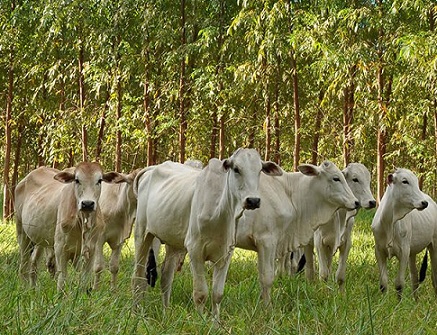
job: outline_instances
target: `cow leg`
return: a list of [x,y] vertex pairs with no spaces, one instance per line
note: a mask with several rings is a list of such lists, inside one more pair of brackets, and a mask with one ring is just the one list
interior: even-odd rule
[[205,276],[205,260],[201,256],[201,252],[189,252],[190,256],[190,261],[191,259],[190,265],[193,277],[193,299],[196,307],[199,312],[203,313],[208,293],[208,288]]
[[45,249],[46,263],[46,267],[52,278],[54,278],[56,274],[56,268],[55,259],[54,250],[52,247],[48,247],[46,248]]
[[316,247],[319,264],[319,278],[324,281],[327,281],[329,277],[332,261],[333,255],[333,251],[331,246],[324,244],[322,238],[315,240],[315,245]]
[[117,288],[117,279],[119,270],[119,266],[121,254],[124,243],[124,241],[113,248],[111,248],[112,250],[109,264],[109,268],[111,275],[111,289],[114,290]]
[[[94,282],[93,289],[96,290],[99,288],[101,281],[101,275],[105,267],[105,261],[103,253],[103,251],[105,240],[104,234],[99,234],[102,235],[98,238],[97,243],[95,247],[95,257],[94,268],[95,278]],[[112,253],[114,252],[112,249]]]
[[146,265],[148,258],[149,250],[153,240],[154,236],[149,233],[145,233],[141,225],[137,224],[135,230],[135,258],[134,271],[132,279],[132,288],[134,299],[134,305],[138,305],[142,300],[147,287],[146,272]]
[[212,313],[214,320],[218,322],[220,319],[220,304],[222,300],[224,293],[224,288],[228,271],[232,256],[232,253],[226,257],[225,263],[220,262],[221,267],[217,264],[214,266],[212,288]]
[[435,293],[437,296],[437,251],[436,247],[434,243],[432,243],[428,248],[428,249],[430,256],[431,264],[432,282]]
[[64,243],[57,243],[55,240],[55,256],[56,262],[57,278],[57,290],[58,292],[62,292],[64,288],[65,282],[67,275],[68,255],[66,251],[64,251]]
[[37,275],[37,271],[39,260],[44,250],[44,248],[40,246],[36,245],[33,250],[32,255],[31,253],[30,270],[30,282],[32,286],[36,286]]
[[409,259],[410,277],[411,281],[414,298],[417,300],[417,290],[419,286],[419,279],[418,272],[416,264],[416,255],[411,255],[410,254]]
[[17,218],[16,226],[17,236],[20,252],[20,261],[19,272],[20,276],[25,283],[30,283],[30,271],[31,255],[34,248],[33,244],[29,238],[25,233],[22,228],[21,221]]
[[175,273],[178,266],[182,254],[185,255],[185,250],[177,249],[166,244],[166,252],[164,261],[162,265],[161,276],[161,283],[162,301],[165,308],[169,306],[173,282]]
[[377,262],[379,270],[380,276],[379,275],[380,285],[380,289],[382,293],[385,293],[387,289],[388,281],[387,260],[388,257],[386,249],[377,245],[375,245],[375,255]]
[[409,247],[404,244],[401,247],[399,261],[399,268],[398,273],[395,279],[395,287],[397,291],[398,297],[400,299],[401,299],[404,286],[405,286],[405,276],[408,264],[409,255],[410,251]]
[[304,254],[306,259],[305,270],[305,275],[307,279],[307,280],[312,281],[314,280],[314,251],[313,253],[314,248],[313,243],[310,243],[304,247]]
[[344,286],[346,275],[347,260],[350,250],[352,246],[352,230],[353,222],[349,223],[346,229],[344,237],[344,243],[340,245],[339,250],[339,263],[338,268],[336,274],[336,280],[339,287],[340,292],[344,292]]
[[274,246],[263,243],[258,243],[258,266],[259,280],[261,287],[261,296],[263,301],[266,305],[270,304],[271,300],[270,292],[274,281],[275,274],[274,265],[275,267],[275,262],[274,258],[275,254]]

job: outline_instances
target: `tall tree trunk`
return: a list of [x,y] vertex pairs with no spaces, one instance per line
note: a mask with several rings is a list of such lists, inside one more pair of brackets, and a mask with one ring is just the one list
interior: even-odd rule
[[10,200],[9,206],[9,210],[11,214],[14,213],[14,201],[15,189],[18,182],[18,173],[21,155],[21,151],[23,135],[24,127],[23,123],[19,120],[17,136],[17,141],[15,150],[15,154],[13,171],[11,183],[12,186],[11,191],[12,196]]
[[[225,0],[220,0],[219,19],[218,17],[219,25],[218,48],[218,53],[216,69],[216,75],[218,79],[218,94],[220,94],[223,88],[222,77],[222,60],[224,36],[225,6]],[[212,126],[211,135],[210,154],[210,158],[216,157],[216,153],[217,141],[218,140],[220,146],[220,138],[219,136],[221,123],[218,119],[218,115],[219,105],[222,102],[218,100],[214,107],[214,110],[212,114]]]
[[281,59],[277,54],[277,77],[275,81],[274,98],[274,127],[275,139],[274,152],[273,161],[280,165],[280,113],[279,96],[281,79],[282,75],[281,68]]
[[106,93],[105,101],[100,119],[100,125],[97,139],[96,148],[96,161],[99,162],[101,161],[101,157],[103,145],[105,128],[106,122],[106,114],[109,107],[110,92],[110,88],[108,86]]
[[271,152],[271,107],[269,87],[269,76],[267,66],[267,55],[265,55],[262,60],[262,71],[264,74],[264,89],[263,87],[264,93],[265,115],[265,135],[266,133],[265,142],[265,154],[264,159],[269,160]]
[[[378,39],[379,40],[377,77],[378,91],[378,108],[379,110],[377,124],[378,129],[377,134],[377,201],[380,201],[384,193],[385,180],[384,176],[385,172],[385,165],[384,156],[386,152],[386,129],[385,125],[386,115],[386,104],[384,101],[384,80],[383,57],[383,52],[382,48],[384,33],[380,27]],[[382,0],[377,0],[381,20],[383,19]]]
[[[146,131],[147,143],[147,166],[150,166],[156,164],[154,154],[153,125],[153,119],[151,115],[150,107],[149,86],[149,81],[145,78],[144,87],[143,100],[144,118],[144,122]],[[146,68],[146,78],[147,78],[148,74]]]
[[353,146],[353,140],[351,132],[353,120],[354,110],[355,103],[354,98],[355,85],[354,84],[356,67],[354,64],[349,70],[349,79],[346,87],[344,91],[344,97],[343,120],[343,158],[345,168],[350,162],[351,150]]
[[318,146],[320,137],[321,127],[322,120],[323,116],[322,102],[324,95],[324,91],[320,90],[318,99],[318,103],[316,116],[315,120],[314,133],[311,150],[311,164],[316,165],[317,165],[318,161]]
[[[118,74],[117,79],[117,104],[116,115],[117,123],[119,123],[122,117],[122,91],[121,72],[122,72],[120,60],[121,58],[120,52],[119,50],[121,42],[121,37],[119,34],[117,37],[117,51],[116,55],[117,71]],[[117,127],[116,136],[116,143],[115,166],[115,172],[121,172],[122,164],[122,133],[119,126]]]
[[[11,190],[9,174],[10,170],[11,151],[12,123],[12,107],[14,95],[14,59],[15,53],[13,44],[10,48],[9,58],[8,79],[8,86],[7,101],[5,113],[5,155],[3,177],[4,188],[3,191],[3,219],[6,223],[10,218],[11,214],[10,207],[10,202],[12,197]],[[15,1],[11,1],[11,18],[15,8]]]
[[83,41],[80,42],[78,62],[79,77],[78,82],[79,80],[79,107],[82,118],[82,161],[88,161],[88,153],[87,149],[88,145],[88,137],[87,130],[85,122],[86,118],[85,107],[85,84],[83,68],[84,64],[84,50]]
[[[418,166],[419,176],[418,180],[419,184],[419,188],[422,190],[423,189],[424,177],[424,171],[425,173],[424,167],[425,161],[423,153],[419,158],[419,168]],[[425,143],[427,136],[427,131],[428,117],[427,112],[423,112],[423,119],[421,137],[421,143]]]
[[294,126],[295,136],[294,151],[293,168],[296,172],[300,161],[301,132],[301,122],[299,101],[298,84],[298,78],[297,65],[294,51],[292,51],[291,58],[291,63],[293,82],[294,111]]
[[[179,95],[179,119],[180,123],[179,130],[179,144],[180,148],[179,157],[179,161],[183,164],[185,160],[186,138],[186,132],[187,126],[186,113],[185,98],[186,82],[185,73],[186,69],[185,58],[185,50],[181,57],[180,72]],[[185,4],[185,0],[181,0],[180,6],[181,22],[181,49],[184,50],[186,43],[186,25]]]

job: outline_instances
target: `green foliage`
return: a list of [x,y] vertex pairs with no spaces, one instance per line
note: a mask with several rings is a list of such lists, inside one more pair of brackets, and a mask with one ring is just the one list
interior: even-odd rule
[[[435,126],[433,121],[436,105],[437,81],[436,34],[430,20],[431,6],[425,1],[408,1],[378,2],[363,0],[350,2],[338,1],[301,2],[289,1],[185,1],[187,42],[181,47],[180,6],[169,0],[65,1],[9,1],[0,3],[0,105],[3,111],[7,101],[8,72],[13,64],[14,77],[13,114],[13,156],[20,136],[22,140],[19,177],[38,164],[39,155],[48,166],[57,163],[62,167],[81,159],[81,129],[84,124],[88,130],[91,160],[97,144],[102,114],[106,114],[101,160],[107,168],[113,168],[117,131],[122,133],[122,170],[145,166],[147,139],[154,141],[158,162],[179,157],[180,67],[183,60],[186,68],[185,102],[187,107],[187,156],[207,162],[211,155],[212,135],[223,117],[226,155],[239,146],[254,145],[263,156],[266,150],[266,113],[277,116],[280,129],[270,128],[273,142],[279,135],[281,164],[289,169],[293,164],[294,132],[294,103],[291,58],[296,58],[299,84],[298,88],[301,114],[301,161],[309,162],[315,133],[319,132],[318,160],[330,159],[341,165],[342,159],[343,126],[342,113],[346,88],[353,85],[355,102],[351,131],[352,139],[351,160],[363,162],[374,173],[376,162],[376,134],[379,126],[387,131],[387,167],[402,165],[426,176],[424,187],[427,192],[435,188],[436,176],[430,172],[435,166]],[[379,120],[376,73],[379,65],[383,65],[385,74],[393,79],[391,96],[387,103],[386,118]],[[78,60],[80,49],[84,51],[85,111],[79,111]],[[420,140],[424,115],[428,117],[426,140]],[[316,129],[315,116],[320,109],[324,112],[320,129]],[[146,131],[145,96],[152,127]],[[121,105],[121,120],[117,116],[117,107]],[[19,134],[18,125],[25,125],[25,130]],[[213,148],[218,152],[218,140]]]

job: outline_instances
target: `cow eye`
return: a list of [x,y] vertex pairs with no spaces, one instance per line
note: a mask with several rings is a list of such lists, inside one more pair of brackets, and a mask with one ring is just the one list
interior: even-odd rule
[[339,177],[335,177],[332,179],[336,182],[339,182],[340,180],[340,178]]
[[403,180],[402,183],[405,184],[409,184],[408,180]]
[[102,179],[99,179],[97,183],[97,185],[101,185],[102,181]]
[[233,169],[236,174],[240,174],[240,169],[239,171],[238,167],[236,167]]
[[358,178],[353,178],[353,182],[358,183],[359,182]]
[[80,184],[80,182],[78,178],[75,178],[75,182],[76,184]]

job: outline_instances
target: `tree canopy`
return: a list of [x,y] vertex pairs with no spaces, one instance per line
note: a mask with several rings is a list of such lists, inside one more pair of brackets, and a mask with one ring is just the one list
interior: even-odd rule
[[9,0],[0,2],[0,103],[3,141],[5,149],[0,156],[4,167],[3,182],[5,189],[4,215],[16,182],[39,164],[61,168],[68,167],[84,159],[100,161],[106,169],[126,171],[167,160],[200,159],[205,165],[210,157],[224,158],[241,146],[256,147],[264,158],[279,162],[286,170],[294,170],[299,163],[318,163],[328,158],[341,167],[352,161],[364,163],[377,178],[374,187],[380,191],[385,187],[384,175],[398,167],[409,167],[420,176],[424,191],[436,195],[437,112],[436,108],[437,42],[435,27],[437,4],[429,1],[311,1],[181,0],[177,3],[169,0],[92,0],[88,1],[68,0]]

